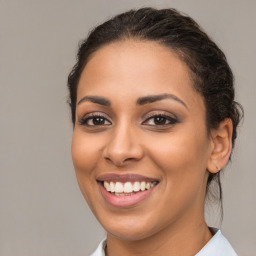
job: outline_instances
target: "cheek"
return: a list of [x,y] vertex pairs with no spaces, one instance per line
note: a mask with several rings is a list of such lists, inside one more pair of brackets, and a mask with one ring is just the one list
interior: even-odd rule
[[198,133],[196,128],[195,130],[189,129],[183,132],[181,130],[177,133],[171,133],[166,136],[163,136],[156,139],[150,148],[149,153],[151,158],[161,171],[164,178],[167,182],[166,186],[170,186],[179,190],[195,189],[204,182],[205,178],[207,162],[209,156],[208,152],[209,144],[206,134],[202,128]]
[[102,144],[102,138],[99,136],[93,134],[91,135],[86,134],[82,131],[78,130],[74,130],[72,141],[72,149],[71,147],[72,154],[72,158],[75,169],[77,173],[83,173],[83,174],[88,176],[92,175],[93,170],[98,162],[99,160]]
[[91,136],[86,135],[81,131],[75,129],[73,134],[71,151],[72,155],[73,164],[75,169],[77,180],[82,193],[88,203],[90,204],[90,195],[94,192],[96,183],[94,171],[99,161],[100,144],[98,139],[92,139],[93,135]]
[[160,160],[156,160],[159,164],[161,163],[166,166],[176,166],[180,165],[189,167],[193,168],[193,165],[205,165],[207,157],[207,152],[208,144],[205,139],[190,132],[188,137],[188,134],[174,135],[169,135],[155,141],[153,147],[151,147],[151,152],[152,158],[158,159]]
[[205,141],[190,133],[191,136],[185,136],[185,134],[179,136],[175,136],[170,134],[169,138],[161,139],[157,139],[150,153],[151,157],[161,174],[162,178],[162,186],[158,188],[161,189],[162,200],[159,203],[158,209],[160,209],[156,216],[162,215],[162,220],[173,220],[177,216],[182,216],[185,212],[189,212],[189,209],[197,209],[203,205],[206,185],[206,163],[207,155],[206,151],[207,145]]

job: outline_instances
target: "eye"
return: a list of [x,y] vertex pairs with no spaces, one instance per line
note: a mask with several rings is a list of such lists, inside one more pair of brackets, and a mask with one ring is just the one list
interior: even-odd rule
[[143,122],[144,125],[157,126],[168,126],[173,125],[178,122],[176,119],[170,116],[163,114],[155,114],[148,118]]
[[89,126],[102,126],[111,125],[111,123],[107,118],[100,114],[96,114],[92,113],[93,114],[90,114],[82,118],[79,122],[80,125]]

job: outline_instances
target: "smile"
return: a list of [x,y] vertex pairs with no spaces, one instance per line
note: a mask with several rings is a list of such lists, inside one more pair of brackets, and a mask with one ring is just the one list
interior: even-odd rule
[[132,182],[127,182],[123,183],[119,182],[115,182],[111,181],[111,182],[104,181],[104,187],[107,191],[112,193],[117,196],[125,196],[134,194],[136,192],[148,190],[153,187],[157,184],[157,181],[151,182],[141,181],[143,182],[138,181]]
[[150,196],[155,187],[158,185],[159,181],[151,178],[145,177],[140,175],[130,174],[123,175],[111,174],[106,174],[101,176],[97,179],[101,193],[106,202],[111,205],[117,207],[129,207],[134,206],[138,204],[143,201]]

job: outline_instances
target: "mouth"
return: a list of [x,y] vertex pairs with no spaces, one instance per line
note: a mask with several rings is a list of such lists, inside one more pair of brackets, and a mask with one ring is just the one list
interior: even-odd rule
[[153,187],[157,185],[158,183],[157,181],[151,182],[141,181],[129,182],[129,181],[124,183],[117,181],[118,182],[113,181],[109,182],[108,181],[104,181],[103,184],[103,186],[107,191],[116,196],[127,196],[132,195],[138,192],[148,190]]
[[133,174],[124,175],[110,174],[106,174],[98,177],[97,181],[99,185],[101,193],[106,201],[113,206],[118,207],[128,207],[133,206],[139,203],[149,197],[154,188],[158,185],[159,181],[151,178]]

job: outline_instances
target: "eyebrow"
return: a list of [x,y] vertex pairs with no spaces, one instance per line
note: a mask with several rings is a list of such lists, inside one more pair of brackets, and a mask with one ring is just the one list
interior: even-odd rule
[[80,100],[79,101],[77,104],[78,105],[82,103],[87,101],[91,102],[105,106],[111,106],[111,104],[109,100],[103,97],[95,96],[86,96],[84,97]]
[[181,100],[181,99],[176,96],[172,94],[162,94],[158,95],[151,95],[139,98],[137,101],[137,105],[143,105],[156,102],[156,101],[160,101],[166,99],[172,99],[180,103],[188,109],[188,107],[185,103],[185,102]]
[[[139,98],[136,103],[138,105],[143,105],[156,102],[156,101],[160,101],[166,99],[172,99],[180,103],[188,109],[188,107],[185,103],[185,102],[180,99],[176,96],[172,94],[161,94],[157,95],[150,95],[142,97]],[[95,103],[101,105],[110,107],[111,106],[111,102],[107,99],[103,97],[95,96],[86,96],[79,100],[80,101],[76,104],[78,105],[82,103],[87,101]]]

